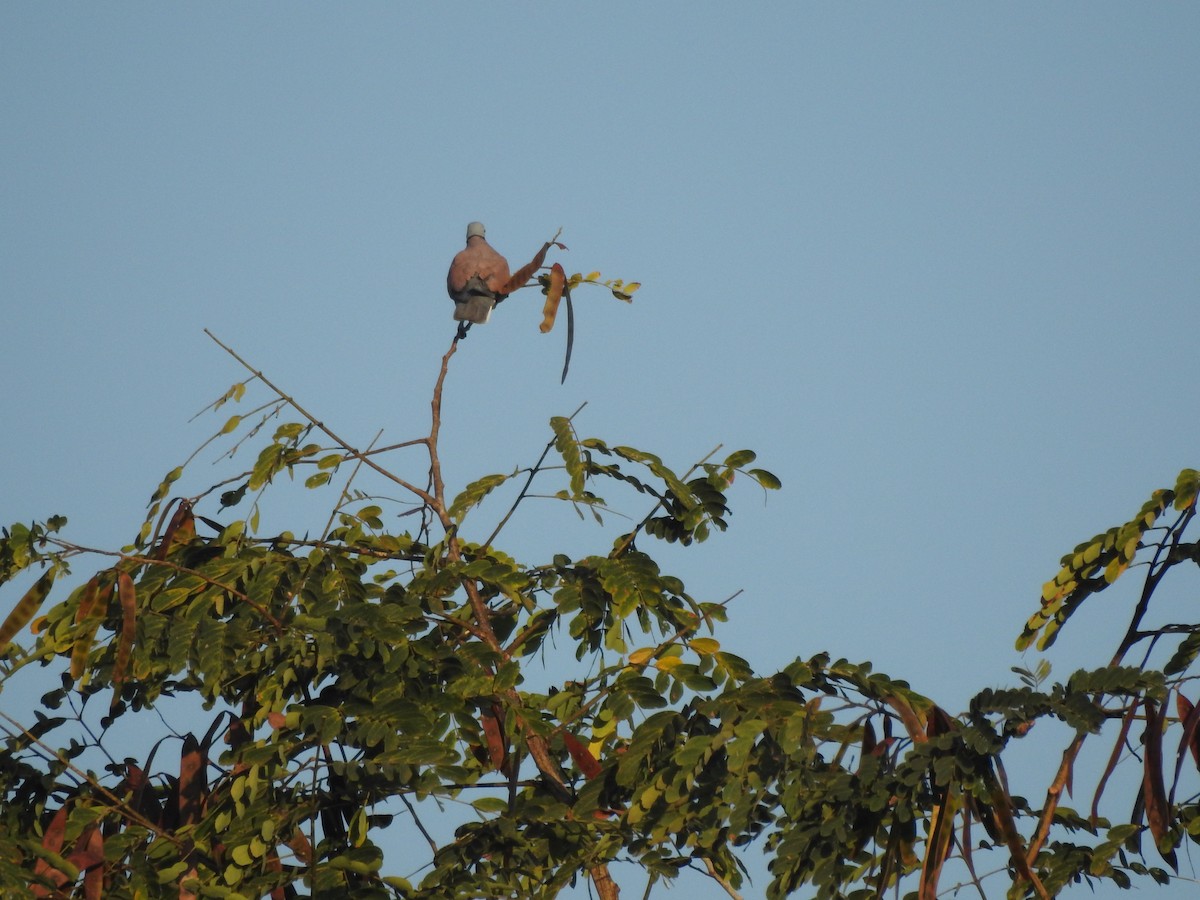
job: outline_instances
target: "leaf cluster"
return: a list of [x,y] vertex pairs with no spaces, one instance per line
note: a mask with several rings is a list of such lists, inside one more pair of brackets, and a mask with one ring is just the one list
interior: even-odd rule
[[[765,896],[876,897],[893,890],[934,898],[952,869],[980,885],[978,854],[997,854],[1012,896],[1053,896],[1073,883],[1170,881],[1180,843],[1200,839],[1200,809],[1188,756],[1200,767],[1200,711],[1183,695],[1200,643],[1200,624],[1144,625],[1156,588],[1168,571],[1198,559],[1188,540],[1200,476],[1190,468],[1126,521],[1068,553],[1019,642],[1048,644],[1090,595],[1107,587],[1146,553],[1146,578],[1125,640],[1111,662],[1051,684],[1048,662],[1019,672],[1021,686],[982,689],[958,717],[873,667],[820,653],[763,675],[716,637],[728,604],[698,599],[654,557],[654,540],[695,547],[729,527],[735,482],[780,488],[750,450],[708,455],[681,472],[651,452],[578,434],[575,417],[554,417],[538,461],[508,474],[486,474],[448,495],[440,477],[440,399],[453,347],[442,362],[430,434],[380,449],[354,447],[259,374],[233,387],[211,406],[242,402],[252,381],[272,392],[250,412],[226,418],[210,442],[228,442],[220,481],[185,496],[190,467],[173,468],[152,492],[147,515],[127,548],[100,552],[70,543],[63,518],[9,526],[0,537],[0,585],[27,571],[38,575],[0,626],[7,653],[0,685],[41,668],[55,685],[24,721],[7,716],[0,756],[0,885],[15,896],[148,897],[552,897],[585,877],[603,900],[618,896],[610,865],[637,865],[651,887],[699,871],[735,896],[746,879],[740,848],[756,843],[770,861]],[[536,517],[535,496],[569,504],[602,535],[593,553],[523,561],[508,552],[505,528],[514,517]],[[1044,719],[1072,736],[1039,801],[1014,792],[1003,758]],[[1061,805],[1083,741],[1115,733],[1112,757],[1085,816]],[[285,532],[261,533],[261,512],[292,486],[326,500],[326,512]],[[1124,822],[1099,815],[1106,784],[1127,755],[1135,759],[1134,813]],[[1179,645],[1163,671],[1123,659],[1131,647],[1177,638]],[[632,527],[613,531],[604,522],[611,509],[632,510]],[[86,559],[88,580],[69,589],[58,579]],[[247,447],[253,460],[241,470],[234,452]],[[129,747],[130,734],[146,735],[145,750]]]

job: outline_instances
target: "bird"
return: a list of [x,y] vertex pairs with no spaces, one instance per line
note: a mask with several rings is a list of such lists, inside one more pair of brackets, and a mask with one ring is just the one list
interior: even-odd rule
[[469,223],[466,232],[466,247],[454,257],[447,275],[447,292],[455,303],[454,320],[460,322],[459,337],[464,337],[471,324],[483,324],[488,322],[492,308],[508,296],[510,273],[507,260],[486,242],[484,225],[478,221]]

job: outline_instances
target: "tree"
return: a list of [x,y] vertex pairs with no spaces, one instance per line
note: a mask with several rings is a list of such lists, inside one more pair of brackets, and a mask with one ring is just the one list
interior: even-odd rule
[[[6,735],[0,754],[0,883],[8,895],[106,897],[550,897],[584,877],[602,899],[619,895],[611,865],[637,865],[650,886],[694,868],[736,897],[744,877],[737,848],[757,841],[771,857],[767,896],[875,897],[895,887],[931,899],[952,866],[986,895],[975,860],[992,852],[1012,896],[1052,896],[1075,881],[1169,880],[1176,845],[1200,832],[1200,810],[1181,763],[1189,750],[1200,766],[1200,714],[1181,691],[1200,646],[1200,625],[1145,625],[1155,592],[1169,570],[1200,560],[1197,545],[1182,539],[1194,516],[1200,475],[1185,469],[1172,490],[1156,491],[1134,518],[1068,553],[1019,643],[1048,645],[1080,605],[1146,557],[1143,587],[1126,638],[1107,664],[1046,687],[1047,670],[1023,671],[1020,688],[981,691],[957,717],[895,680],[824,653],[763,676],[712,636],[728,614],[724,603],[697,602],[648,550],[656,540],[691,546],[726,528],[732,485],[780,486],[749,451],[711,453],[680,475],[652,453],[580,436],[575,416],[551,418],[549,440],[532,466],[448,491],[441,474],[442,401],[457,338],[441,361],[428,433],[389,447],[354,448],[254,368],[212,405],[214,413],[260,389],[267,396],[217,430],[231,474],[189,496],[173,496],[185,467],[172,470],[153,493],[147,517],[129,547],[107,553],[71,543],[62,517],[7,527],[0,542],[0,584],[30,570],[40,575],[0,626],[0,646],[32,624],[33,642],[9,645],[0,686],[32,666],[45,666],[60,679],[23,720],[2,712]],[[509,521],[537,514],[533,485],[595,523],[604,545],[592,555],[517,561],[500,548]],[[1058,719],[1075,733],[1036,805],[1011,791],[1002,758],[1041,719]],[[1117,737],[1090,816],[1060,803],[1083,741],[1107,731]],[[263,535],[261,515],[295,481],[331,499],[321,517]],[[1141,759],[1134,814],[1115,824],[1096,812],[1122,746]],[[604,524],[617,496],[644,505],[636,524],[613,535]],[[1163,669],[1125,662],[1131,650],[1177,641]],[[172,733],[155,711],[190,705],[196,727]],[[55,580],[83,563],[96,571],[51,605]],[[386,858],[381,846],[400,827],[414,835],[401,860]],[[426,457],[403,473],[385,461],[415,447]],[[133,731],[155,734],[137,758],[124,750]],[[1173,775],[1163,757],[1168,726],[1179,740]]]

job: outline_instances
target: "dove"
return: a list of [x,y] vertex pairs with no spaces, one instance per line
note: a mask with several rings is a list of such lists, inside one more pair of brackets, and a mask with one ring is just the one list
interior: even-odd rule
[[460,333],[464,333],[469,324],[482,324],[488,322],[492,308],[507,296],[510,274],[507,260],[486,242],[484,224],[472,221],[467,227],[467,246],[454,257],[447,276],[447,288],[449,295],[455,302],[454,320],[461,322]]
[[[447,277],[447,291],[455,303],[454,320],[459,322],[455,342],[465,338],[471,325],[487,323],[494,306],[529,283],[542,265],[551,246],[566,250],[565,246],[557,241],[561,228],[550,241],[546,242],[530,262],[510,275],[507,259],[486,243],[484,224],[477,221],[467,225],[467,246],[453,258]],[[573,348],[574,314],[568,283],[562,265],[555,263],[551,270],[544,292],[548,298],[540,331],[545,332],[551,330],[560,299],[565,299],[567,307],[567,348],[561,380],[565,382]]]

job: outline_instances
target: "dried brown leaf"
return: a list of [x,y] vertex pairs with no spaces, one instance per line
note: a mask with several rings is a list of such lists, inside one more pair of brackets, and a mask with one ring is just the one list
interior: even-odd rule
[[502,712],[495,703],[483,708],[481,716],[481,723],[487,744],[488,758],[494,769],[503,771],[508,755],[508,750],[501,719]]
[[[42,843],[44,849],[56,854],[61,851],[65,834],[67,818],[67,809],[65,805],[58,808],[44,832]],[[33,878],[49,880],[56,888],[62,887],[68,881],[68,876],[55,868],[45,859],[39,858],[34,865]],[[39,898],[50,896],[50,889],[40,884],[32,884],[31,889],[32,896]]]
[[197,868],[193,866],[181,876],[180,881],[179,900],[198,900],[197,895],[192,891],[184,887],[185,882],[193,879],[197,879],[199,874]]
[[1165,706],[1160,710],[1152,700],[1144,699],[1146,727],[1144,739],[1143,799],[1149,828],[1161,856],[1172,868],[1178,870],[1174,850],[1167,846],[1171,824],[1171,809],[1167,799],[1162,764],[1163,727],[1166,713]]
[[1092,803],[1090,820],[1094,826],[1099,821],[1098,810],[1100,800],[1108,779],[1115,770],[1139,705],[1139,700],[1135,699],[1124,717],[1121,729],[1113,748],[1107,765],[1099,781]]
[[954,801],[949,788],[941,788],[932,810],[931,824],[926,842],[925,858],[922,862],[918,895],[921,900],[936,900],[938,893],[937,887],[942,867],[949,853],[952,841],[954,812],[953,807]]
[[988,784],[995,826],[1009,850],[1011,860],[1019,875],[1031,884],[1040,885],[1040,881],[1031,869],[1023,840],[1017,828],[1011,799],[994,774],[988,772]]
[[545,301],[543,311],[543,320],[539,327],[542,333],[547,333],[553,328],[559,305],[561,301],[566,283],[565,271],[559,263],[555,263],[552,267],[549,276]]
[[[81,627],[75,638],[70,659],[70,674],[72,679],[77,680],[81,677],[86,666],[87,658],[93,644],[95,634],[105,614],[108,600],[111,596],[112,585],[107,583],[103,592],[100,587],[100,575],[95,575],[85,585],[76,613],[75,624]],[[102,594],[104,599],[100,602]]]
[[946,734],[952,731],[957,727],[957,723],[951,716],[938,706],[934,705],[929,712],[927,718],[927,734],[931,738]]
[[193,734],[188,733],[184,739],[181,755],[180,776],[178,786],[178,821],[181,826],[194,824],[200,820],[204,796],[206,791],[205,774],[206,763],[201,752],[199,743]]
[[166,558],[176,547],[185,545],[191,541],[196,535],[193,510],[190,502],[185,499],[180,499],[177,506],[158,546],[152,554],[152,558],[161,560]]
[[290,838],[285,843],[293,852],[298,860],[305,865],[310,865],[313,860],[313,847],[307,836],[297,827]]
[[569,732],[563,731],[564,742],[570,756],[586,779],[591,780],[598,776],[602,772],[602,767],[588,747]]
[[127,675],[136,632],[136,590],[131,577],[123,571],[118,574],[117,591],[122,613],[122,621],[111,679],[113,687],[113,706],[118,702],[122,686]]
[[1180,744],[1180,758],[1184,754],[1185,748],[1190,750],[1198,769],[1200,769],[1200,707],[1194,705],[1181,693],[1176,693],[1177,710],[1183,729],[1183,734]]
[[90,825],[82,832],[69,859],[80,871],[85,873],[83,881],[84,895],[85,900],[100,900],[104,881],[104,854],[102,833],[96,825]]

